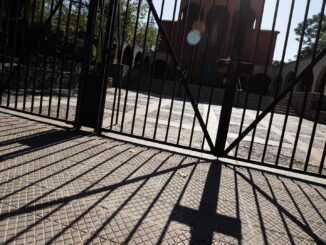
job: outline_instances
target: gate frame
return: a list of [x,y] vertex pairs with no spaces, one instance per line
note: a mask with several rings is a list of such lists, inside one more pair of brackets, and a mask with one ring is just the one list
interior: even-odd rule
[[[233,103],[233,99],[235,95],[236,80],[238,76],[241,55],[246,33],[245,25],[246,27],[248,9],[250,8],[251,0],[245,0],[241,1],[240,10],[240,15],[238,21],[235,38],[233,41],[230,67],[229,68],[229,73],[227,89],[225,91],[222,108],[221,117],[215,144],[210,136],[202,116],[199,111],[198,106],[194,98],[188,85],[187,80],[178,63],[177,56],[167,35],[163,27],[152,0],[147,0],[149,7],[149,11],[151,11],[158,27],[159,32],[173,61],[177,67],[177,75],[181,78],[181,82],[185,90],[185,94],[189,99],[197,119],[204,135],[204,140],[206,140],[210,149],[209,153],[213,154],[214,156],[219,157],[223,155],[225,146],[227,139],[227,131],[232,113]],[[83,64],[81,80],[77,104],[75,126],[78,128],[87,124],[83,119],[82,112],[86,104],[86,94],[85,87],[89,73],[89,66],[91,58],[91,52],[93,43],[96,14],[99,2],[104,0],[91,0],[90,5],[89,16],[87,26],[87,38],[85,42],[85,61]],[[108,68],[107,61],[110,44],[112,40],[114,25],[116,10],[118,0],[112,0],[109,9],[111,18],[108,19],[104,45],[102,52],[105,61],[101,65],[100,77],[97,82],[101,82],[100,100],[99,104],[94,104],[93,110],[98,110],[98,115],[94,123],[95,132],[99,134],[106,129],[102,129],[102,124],[104,112],[107,82],[106,76]],[[218,145],[217,140],[220,142]]]

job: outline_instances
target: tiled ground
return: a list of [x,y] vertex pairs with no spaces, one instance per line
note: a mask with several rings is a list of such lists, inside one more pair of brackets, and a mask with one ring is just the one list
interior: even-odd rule
[[0,243],[27,244],[48,244],[53,243],[64,244],[126,244],[212,244],[261,244],[265,243],[286,244],[326,244],[326,187],[272,174],[230,165],[220,162],[193,158],[110,139],[74,132],[16,117],[9,114],[0,113]]
[[[170,97],[163,97],[160,103],[159,94],[152,94],[149,98],[147,92],[137,93],[133,91],[128,91],[128,97],[125,89],[120,91],[110,87],[107,92],[103,127],[129,134],[140,136],[147,138],[199,149],[203,146],[205,150],[209,150],[208,144],[204,140],[204,134],[197,120],[194,121],[194,111],[189,101],[184,102],[182,97],[175,97],[173,104]],[[303,118],[300,130],[300,135],[296,145],[296,135],[300,120],[298,116],[290,115],[287,120],[282,147],[280,143],[285,118],[284,114],[275,113],[271,122],[271,128],[268,142],[266,139],[270,122],[270,113],[257,125],[254,138],[252,130],[241,142],[236,157],[257,161],[275,165],[279,147],[281,149],[280,153],[279,164],[285,167],[289,167],[292,161],[294,168],[303,170],[305,166],[309,145],[312,144],[312,150],[307,161],[309,164],[307,168],[309,172],[318,173],[326,143],[326,125],[316,124],[316,135],[311,139],[314,123]],[[74,120],[77,101],[77,90],[73,90],[70,97],[66,97],[67,91],[63,90],[62,96],[59,100],[58,90],[54,90],[49,111],[50,98],[46,92],[42,98],[40,90],[36,93],[33,100],[32,92],[27,93],[25,110],[37,113],[55,118]],[[207,129],[212,140],[215,141],[218,127],[221,110],[221,105],[209,105],[205,103],[199,103],[198,108],[204,120],[207,124]],[[243,109],[234,107],[232,111],[231,120],[228,130],[228,143],[233,142],[239,135]],[[242,131],[256,118],[257,111],[247,109],[244,118]],[[5,93],[2,98],[2,106],[9,102],[10,107],[16,107],[15,91],[11,91],[10,101]],[[17,108],[22,109],[24,105],[24,94],[22,90],[17,98]],[[254,109],[258,100],[249,96],[249,101]],[[221,92],[214,90],[214,97],[223,96]],[[232,157],[235,153],[235,149],[229,153]],[[326,175],[326,163],[322,173]],[[265,149],[266,153],[264,159],[261,158]],[[250,148],[252,151],[249,157],[248,153]],[[115,112],[112,118],[112,111]],[[171,118],[170,123],[167,121]]]

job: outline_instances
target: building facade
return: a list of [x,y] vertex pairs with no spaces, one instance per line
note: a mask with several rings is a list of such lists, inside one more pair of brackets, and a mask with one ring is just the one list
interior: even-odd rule
[[[174,34],[171,41],[172,46],[176,52],[181,58],[181,66],[187,68],[191,82],[210,86],[223,87],[225,83],[223,72],[219,72],[219,70],[224,70],[220,67],[223,60],[227,60],[230,56],[237,26],[240,6],[240,0],[209,0],[205,1],[197,0],[181,0],[180,5],[180,9],[177,21],[165,20],[162,22],[165,32],[169,35],[173,29]],[[250,10],[247,15],[247,25],[241,60],[241,65],[240,69],[243,87],[246,87],[246,75],[252,75],[254,65],[271,65],[278,33],[279,32],[268,30],[260,30],[260,24],[262,19],[263,7],[263,0],[252,0]],[[161,42],[159,49],[160,53],[164,53],[166,49],[164,42]],[[200,40],[197,42],[191,42],[191,35],[195,35],[193,38]]]

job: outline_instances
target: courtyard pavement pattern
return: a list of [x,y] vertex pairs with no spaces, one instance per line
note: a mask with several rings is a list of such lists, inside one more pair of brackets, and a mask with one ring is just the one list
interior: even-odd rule
[[[103,128],[109,128],[115,131],[139,136],[143,136],[148,139],[155,139],[161,141],[167,140],[168,143],[176,144],[197,149],[201,149],[204,137],[203,132],[197,120],[194,121],[194,111],[190,103],[186,101],[183,111],[183,99],[178,97],[174,100],[171,115],[171,120],[167,137],[168,120],[172,103],[170,97],[163,97],[161,103],[159,103],[159,95],[152,93],[148,101],[148,93],[143,92],[138,95],[133,91],[129,91],[126,106],[125,105],[126,90],[122,89],[120,98],[118,119],[116,122],[118,107],[118,94],[113,87],[107,90]],[[257,126],[253,143],[252,153],[250,159],[255,161],[262,162],[262,153],[267,143],[266,154],[264,162],[268,163],[275,164],[285,116],[284,114],[275,113],[272,122],[269,140],[266,143],[266,136],[270,121],[270,114],[267,115]],[[286,167],[290,165],[298,128],[299,120],[298,116],[289,115],[285,131],[283,143],[280,153],[280,159],[279,164]],[[309,146],[314,122],[303,119],[297,146],[296,146],[293,164],[294,168],[303,170]],[[316,124],[316,134],[313,141],[311,154],[309,160],[308,171],[317,173],[320,165],[326,141],[326,125]],[[58,112],[58,97],[54,95],[51,104],[50,116],[62,119],[74,120],[77,101],[77,91],[73,91],[69,100],[69,113],[66,114],[68,99],[63,89],[63,95],[60,101],[60,107]],[[207,103],[199,103],[198,108],[205,122],[208,116],[207,125],[207,129],[213,141],[215,142],[221,110],[221,105],[212,105],[208,114],[209,106]],[[243,109],[234,107],[232,111],[231,120],[228,130],[228,135],[227,144],[233,142],[239,135]],[[252,137],[252,131],[239,144],[238,156],[247,160]],[[247,109],[243,125],[243,131],[256,117],[256,111]],[[41,115],[48,115],[49,96],[45,95],[43,97]],[[34,112],[38,113],[41,99],[40,92],[36,92],[34,99]],[[22,109],[23,95],[18,96],[17,107]],[[31,96],[27,96],[26,110],[30,111],[31,105]],[[15,99],[12,95],[9,106],[13,107],[15,103]],[[112,121],[112,111],[113,105],[115,105],[114,116]],[[204,149],[209,150],[206,140],[204,143]],[[322,174],[326,175],[326,163],[324,168]],[[213,95],[216,96],[223,96],[220,92]],[[6,103],[6,94],[3,98],[3,103]],[[229,155],[234,156],[234,149]],[[133,120],[134,122],[134,130],[132,131]],[[137,106],[135,111],[135,104],[137,100]],[[180,132],[180,137],[178,142],[179,130]],[[181,112],[184,111],[183,118]],[[15,94],[13,90],[11,95]],[[147,110],[147,102],[149,106]],[[192,129],[194,123],[194,131]]]
[[27,244],[77,244],[81,243],[90,244],[226,244],[322,244],[326,242],[326,186],[283,176],[220,162],[196,158],[104,137],[100,137],[87,133],[73,131],[0,112],[0,243]]

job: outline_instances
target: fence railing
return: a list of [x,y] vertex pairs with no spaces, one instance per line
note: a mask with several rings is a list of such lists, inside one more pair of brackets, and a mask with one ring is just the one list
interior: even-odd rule
[[230,0],[221,3],[214,0],[182,0],[178,1],[160,0],[37,0],[25,1],[15,0],[15,5],[7,1],[1,1],[1,50],[1,91],[0,102],[1,106],[73,123],[78,127],[83,125],[93,127],[97,132],[108,131],[188,149],[319,176],[325,176],[326,119],[325,92],[326,77],[325,56],[325,0],[286,1]]

